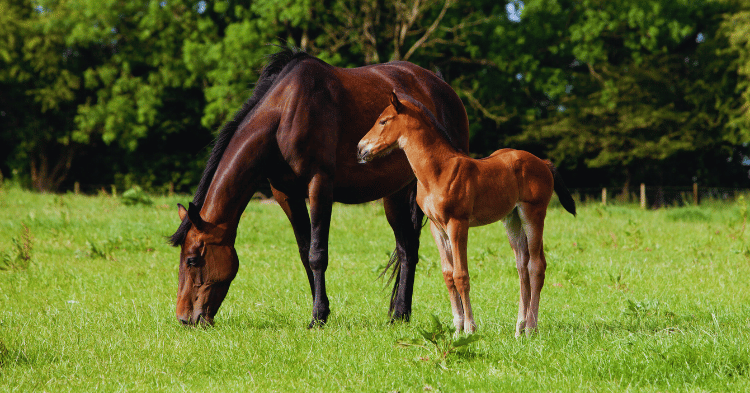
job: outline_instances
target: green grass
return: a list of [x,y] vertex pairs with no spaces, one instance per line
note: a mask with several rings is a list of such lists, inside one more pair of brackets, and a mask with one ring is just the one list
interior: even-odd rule
[[11,188],[0,190],[0,340],[0,391],[409,391],[750,391],[750,230],[743,230],[744,203],[643,211],[634,206],[581,206],[577,219],[554,206],[548,214],[545,247],[549,264],[536,337],[514,339],[518,286],[514,263],[501,223],[471,230],[469,247],[472,299],[481,339],[466,350],[451,353],[441,366],[430,347],[400,347],[397,340],[420,338],[420,329],[430,329],[432,313],[447,325],[452,319],[434,245],[428,231],[423,231],[411,324],[387,324],[388,291],[376,277],[394,245],[381,205],[335,206],[331,233],[330,262],[327,275],[332,314],[325,329],[306,330],[312,308],[309,290],[289,224],[279,207],[252,201],[242,219],[237,244],[241,267],[212,329],[182,327],[174,317],[178,252],[163,240],[178,226],[176,202],[186,203],[190,197],[153,198],[154,205],[126,205],[118,198],[65,195],[40,195]]

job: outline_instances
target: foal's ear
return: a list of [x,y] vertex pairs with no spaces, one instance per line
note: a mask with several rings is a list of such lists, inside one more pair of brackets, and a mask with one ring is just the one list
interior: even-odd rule
[[178,207],[178,211],[179,217],[181,221],[184,221],[188,214],[188,210],[182,205],[178,203],[177,205]]
[[398,98],[395,90],[392,91],[391,99],[391,103],[394,107],[397,113],[401,112],[403,108],[403,104],[400,102]]
[[203,220],[200,216],[199,208],[192,202],[190,202],[188,207],[187,214],[189,220],[190,220],[191,224],[195,226],[197,230],[202,230],[205,222]]

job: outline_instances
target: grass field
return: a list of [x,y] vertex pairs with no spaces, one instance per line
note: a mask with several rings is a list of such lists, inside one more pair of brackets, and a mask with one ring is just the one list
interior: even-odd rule
[[[186,203],[190,197],[154,198],[154,205],[125,206],[120,198],[36,194],[6,187],[0,195],[0,391],[371,391],[375,392],[542,391],[750,391],[750,228],[746,230],[747,202],[641,211],[635,206],[580,206],[577,219],[553,206],[547,218],[545,245],[549,266],[541,303],[538,334],[530,338],[514,339],[518,285],[514,262],[501,223],[471,230],[469,248],[472,300],[481,340],[445,356],[421,338],[420,330],[431,330],[431,314],[447,325],[452,319],[435,247],[427,229],[423,232],[411,323],[388,325],[387,308],[390,293],[376,277],[395,245],[380,204],[334,207],[327,278],[332,314],[326,328],[307,330],[311,308],[309,292],[290,226],[278,206],[251,201],[242,219],[237,244],[241,267],[212,328],[185,328],[174,318],[178,252],[163,240],[178,226],[176,202]],[[422,342],[424,346],[397,346],[401,338]]]

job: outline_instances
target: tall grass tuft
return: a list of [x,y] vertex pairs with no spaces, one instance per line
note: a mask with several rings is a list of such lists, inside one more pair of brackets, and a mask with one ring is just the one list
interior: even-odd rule
[[11,240],[13,248],[10,252],[2,254],[2,258],[0,258],[0,270],[27,270],[31,262],[33,246],[32,243],[32,238],[29,227],[25,224],[21,224],[23,228],[19,237],[15,237]]

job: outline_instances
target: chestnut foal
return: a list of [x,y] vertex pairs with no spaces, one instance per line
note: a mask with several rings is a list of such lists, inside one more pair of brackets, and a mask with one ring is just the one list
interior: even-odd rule
[[468,227],[484,225],[503,220],[509,241],[515,255],[520,282],[520,300],[515,335],[519,336],[525,331],[529,336],[537,327],[540,292],[544,283],[546,264],[543,248],[543,229],[547,208],[554,190],[567,211],[575,215],[575,203],[552,163],[520,150],[502,149],[483,159],[473,159],[453,148],[445,137],[445,131],[432,114],[424,105],[404,95],[400,97],[393,91],[390,104],[381,114],[373,127],[358,143],[358,159],[363,163],[385,155],[398,148],[403,150],[418,180],[417,203],[430,220],[431,231],[440,253],[443,276],[448,289],[457,334],[462,330],[472,334],[476,328],[472,312],[469,294],[470,289],[467,256]]

